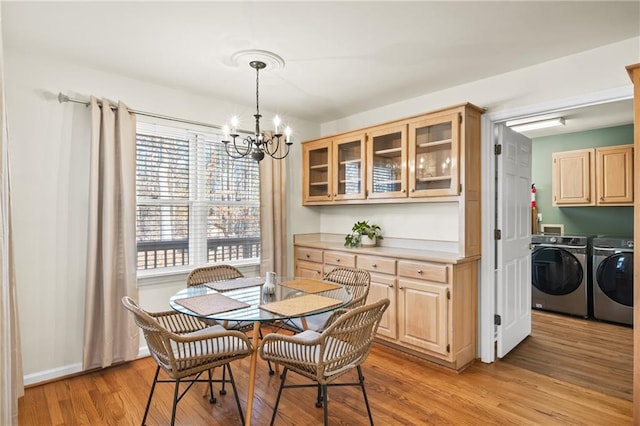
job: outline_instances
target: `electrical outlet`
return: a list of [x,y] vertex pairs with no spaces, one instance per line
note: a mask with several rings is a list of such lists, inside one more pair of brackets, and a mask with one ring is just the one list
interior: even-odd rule
[[542,222],[542,213],[538,213],[537,216],[537,220],[538,222]]

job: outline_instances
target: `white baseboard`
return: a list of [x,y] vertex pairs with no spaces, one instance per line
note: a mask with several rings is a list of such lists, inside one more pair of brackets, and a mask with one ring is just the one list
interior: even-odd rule
[[[23,376],[24,384],[26,386],[35,385],[39,383],[61,378],[83,372],[82,371],[82,363],[74,363],[74,364],[43,371],[26,375]],[[149,356],[150,354],[147,346],[139,347],[138,359]]]

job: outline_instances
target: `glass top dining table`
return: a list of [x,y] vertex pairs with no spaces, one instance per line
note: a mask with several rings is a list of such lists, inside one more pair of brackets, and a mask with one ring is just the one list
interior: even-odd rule
[[[220,322],[270,322],[306,316],[336,310],[352,301],[353,295],[350,289],[332,282],[325,282],[338,288],[321,291],[308,292],[303,289],[285,286],[287,283],[306,282],[326,283],[322,280],[311,280],[306,278],[288,277],[277,277],[273,294],[263,294],[263,284],[256,284],[244,287],[227,290],[219,290],[209,287],[207,283],[201,285],[188,287],[177,292],[171,297],[169,302],[172,309],[185,314],[213,320]],[[218,293],[237,301],[242,302],[248,305],[242,308],[202,315],[182,305],[178,301],[182,299],[208,295]],[[295,304],[295,299],[310,294],[337,300],[333,305],[293,314],[289,313],[279,313],[261,308],[271,303],[288,300]],[[246,278],[239,278],[223,282],[230,283]],[[210,283],[211,286],[219,283]]]
[[[229,281],[209,283],[188,287],[179,291],[170,298],[170,306],[175,310],[182,313],[228,324],[253,322],[252,338],[253,344],[250,366],[245,425],[251,425],[260,327],[262,323],[281,321],[301,317],[303,325],[306,329],[305,316],[329,312],[343,307],[353,299],[353,293],[349,288],[335,283],[314,279],[277,277],[272,294],[263,294],[264,280],[257,278],[239,278]],[[227,310],[223,307],[221,311],[204,315],[184,306],[185,300],[180,299],[204,297],[220,294],[233,300],[228,302],[242,302],[242,306]]]

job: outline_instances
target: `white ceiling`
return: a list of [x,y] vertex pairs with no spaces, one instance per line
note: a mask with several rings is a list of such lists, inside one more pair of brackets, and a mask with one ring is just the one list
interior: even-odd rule
[[[316,122],[325,122],[387,104],[638,36],[640,32],[640,1],[588,1],[418,2],[299,2],[143,2],[12,2],[2,1],[2,28],[6,47],[53,55],[89,66],[202,94],[242,105],[255,104],[255,71],[246,65],[233,66],[230,59],[234,52],[246,49],[264,49],[278,54],[287,62],[282,69],[267,69],[260,73],[260,104],[262,109],[282,112]],[[631,109],[623,104],[626,116],[610,120],[631,122]],[[609,112],[602,106],[596,115],[601,118]]]

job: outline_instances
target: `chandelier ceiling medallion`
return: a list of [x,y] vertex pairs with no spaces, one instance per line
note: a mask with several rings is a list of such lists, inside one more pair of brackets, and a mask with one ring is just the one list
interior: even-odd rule
[[[227,154],[233,158],[249,157],[258,162],[264,159],[266,154],[277,160],[285,158],[289,153],[291,143],[291,127],[286,126],[283,134],[281,130],[281,121],[277,114],[274,118],[274,132],[270,138],[260,129],[260,122],[261,116],[259,106],[259,71],[268,67],[265,61],[256,59],[249,62],[249,66],[256,70],[256,112],[253,116],[255,120],[255,134],[244,137],[240,136],[237,129],[239,121],[236,116],[232,117],[230,124],[223,127],[224,137],[223,141]],[[235,62],[239,57],[250,56],[266,60],[274,58],[276,65],[284,66],[284,61],[279,56],[265,51],[241,51],[231,57]]]

